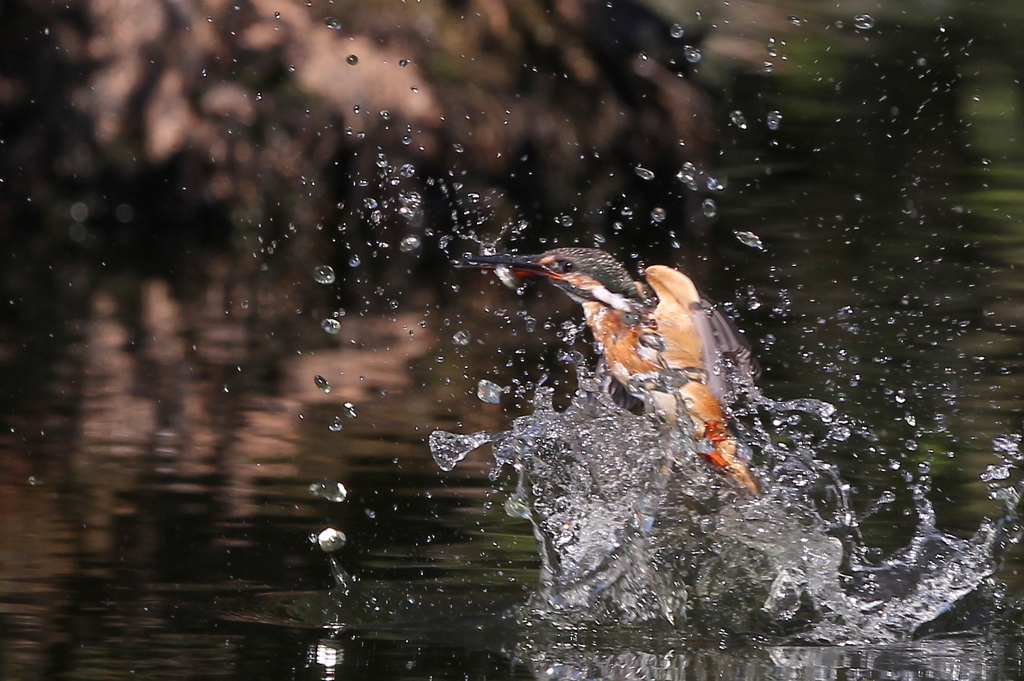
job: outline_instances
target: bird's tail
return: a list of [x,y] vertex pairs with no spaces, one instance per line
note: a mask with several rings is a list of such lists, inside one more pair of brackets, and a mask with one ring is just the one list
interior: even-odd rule
[[739,446],[734,435],[725,425],[713,421],[705,423],[705,437],[710,440],[713,446],[710,452],[703,454],[704,458],[718,470],[723,473],[731,480],[755,496],[759,496],[763,493],[760,482],[751,472],[746,463],[739,454]]

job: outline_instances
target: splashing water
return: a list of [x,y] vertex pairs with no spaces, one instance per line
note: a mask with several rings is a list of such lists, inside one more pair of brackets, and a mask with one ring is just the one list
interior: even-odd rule
[[429,436],[428,443],[437,464],[442,470],[447,471],[453,470],[457,463],[465,458],[469,453],[492,440],[492,436],[484,431],[468,435],[462,435],[440,431],[434,431]]
[[[813,458],[809,443],[776,444],[764,423],[786,424],[797,411],[829,427],[833,440],[845,440],[856,427],[827,403],[809,399],[777,402],[754,393],[741,413],[755,424],[746,437],[767,462],[754,470],[767,485],[763,497],[747,498],[704,465],[692,435],[648,415],[635,415],[614,405],[589,375],[580,373],[580,389],[567,410],[553,410],[548,389],[539,389],[534,414],[516,418],[506,432],[459,435],[437,431],[429,437],[437,464],[449,471],[474,448],[491,441],[497,466],[511,465],[518,473],[517,489],[506,502],[507,513],[532,521],[542,563],[540,586],[520,615],[528,620],[570,625],[671,625],[676,631],[753,633],[821,643],[892,642],[907,640],[970,593],[984,589],[998,567],[1003,551],[1021,535],[1015,510],[1022,490],[1002,477],[994,483],[992,495],[1005,503],[1001,518],[985,522],[968,541],[937,530],[924,481],[913,488],[918,521],[910,544],[877,563],[867,561],[846,485],[831,466]],[[1004,464],[1011,467],[1020,457],[1014,448],[1002,448]]]

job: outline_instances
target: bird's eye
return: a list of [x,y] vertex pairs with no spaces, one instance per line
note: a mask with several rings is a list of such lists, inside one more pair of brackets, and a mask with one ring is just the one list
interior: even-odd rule
[[574,265],[571,261],[567,260],[556,260],[552,265],[551,269],[557,273],[562,274],[570,272],[574,270]]

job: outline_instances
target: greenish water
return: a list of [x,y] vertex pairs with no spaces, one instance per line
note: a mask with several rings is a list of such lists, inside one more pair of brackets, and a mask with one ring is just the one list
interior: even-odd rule
[[[437,206],[421,250],[377,247],[371,211],[348,207],[349,245],[328,247],[320,216],[297,224],[279,258],[241,229],[229,249],[185,254],[172,274],[146,263],[134,268],[97,250],[35,251],[17,245],[8,255],[0,355],[0,673],[5,678],[718,678],[767,679],[801,678],[1012,679],[1021,677],[1021,552],[1010,550],[991,599],[972,603],[964,633],[890,645],[800,646],[688,632],[521,626],[502,614],[536,589],[539,561],[530,525],[504,512],[515,482],[509,471],[492,480],[490,453],[477,451],[451,472],[438,471],[425,442],[432,430],[499,432],[530,407],[531,384],[547,374],[563,407],[575,384],[570,366],[558,359],[566,320],[579,321],[577,309],[554,292],[535,287],[520,296],[479,275],[449,270],[446,258],[480,246],[467,238],[440,246],[442,235],[465,236]],[[503,167],[465,178],[458,203],[490,235],[509,217],[527,216],[529,227],[508,235],[504,244],[530,251],[547,243],[601,245],[631,264],[663,262],[685,269],[746,331],[765,370],[761,390],[772,399],[813,398],[829,402],[874,433],[825,444],[815,454],[840,470],[859,514],[885,494],[893,498],[860,524],[875,560],[908,543],[916,525],[910,481],[929,471],[938,527],[965,538],[998,509],[981,477],[1021,431],[1024,231],[1020,10],[1002,3],[905,3],[834,7],[788,3],[703,7],[710,38],[696,71],[717,96],[720,151],[707,172],[727,186],[698,192],[714,201],[715,219],[704,219],[673,170],[651,182],[629,176],[629,153],[589,160],[572,176],[545,175],[542,206],[529,205]],[[468,83],[474,68],[426,39],[451,41],[463,24],[453,21],[450,33],[419,36],[432,83]],[[391,196],[375,170],[351,164],[349,204]],[[489,143],[459,131],[464,148],[444,170],[479,169]],[[476,399],[477,382],[483,377],[512,388],[497,406]],[[311,494],[308,486],[323,480],[343,482],[349,494],[338,503]],[[329,556],[311,539],[329,526],[346,534],[345,546]],[[314,282],[313,266],[328,264],[339,273],[334,288]],[[338,307],[346,308],[337,337],[319,326]],[[355,10],[340,2],[333,11],[347,27],[360,25]],[[525,129],[540,123],[529,110],[516,109],[510,122]],[[359,602],[345,596],[338,579],[358,578]],[[694,8],[665,3],[691,26]],[[401,224],[394,201],[381,224]],[[330,394],[316,388],[316,374],[332,384]],[[393,167],[407,159],[389,151]]]

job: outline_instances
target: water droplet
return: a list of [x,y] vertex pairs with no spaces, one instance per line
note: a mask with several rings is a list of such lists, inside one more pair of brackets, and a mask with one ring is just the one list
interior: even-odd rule
[[835,427],[830,433],[831,438],[836,441],[845,441],[849,439],[852,433],[851,429],[848,427],[839,425]]
[[276,17],[274,18],[279,20],[281,17],[281,13],[279,12],[275,12],[274,15]]
[[327,27],[333,30],[342,30],[342,24],[339,20],[334,17],[326,17],[325,22]]
[[730,120],[733,124],[742,130],[746,130],[748,126],[744,116],[740,110],[735,110],[729,113]]
[[769,130],[775,131],[779,129],[783,117],[781,113],[775,110],[768,112],[766,119],[766,124]]
[[357,65],[359,60],[357,55],[352,54],[347,57],[346,60],[349,65]]
[[1022,437],[1019,433],[1010,435],[1002,435],[994,437],[992,443],[994,449],[1005,457],[1017,461],[1020,457],[1020,448]]
[[759,236],[752,232],[746,231],[737,231],[733,233],[739,241],[745,245],[762,251],[766,250]]
[[457,463],[462,460],[472,451],[492,440],[492,435],[486,432],[479,432],[467,435],[456,434],[443,431],[433,431],[428,438],[428,444],[436,463],[441,470],[446,471],[453,470]]
[[670,29],[670,33],[671,37],[675,39],[679,39],[683,37],[685,33],[685,30],[683,26],[679,24],[673,24]]
[[351,402],[345,402],[343,405],[344,411],[344,415],[348,418],[356,418],[357,415],[355,405]]
[[981,474],[980,479],[984,482],[990,482],[996,480],[1002,480],[1010,478],[1012,465],[1003,463],[1005,464],[999,464],[989,465],[986,470],[986,471]]
[[572,217],[568,215],[562,215],[557,218],[557,222],[561,225],[565,227],[571,227],[574,221]]
[[788,21],[793,25],[799,26],[802,22],[802,21],[799,17],[794,15],[791,15],[787,17]]
[[706,179],[706,186],[709,191],[715,191],[717,192],[724,191],[727,185],[727,178],[723,176],[722,177],[708,176]]
[[687,161],[682,165],[681,170],[677,173],[676,177],[686,185],[690,190],[697,191],[697,186],[696,179],[698,174],[695,165],[691,162]]
[[335,432],[341,431],[344,426],[342,421],[339,416],[334,416],[331,422],[328,427],[330,431]]
[[346,536],[340,531],[332,527],[328,527],[321,531],[317,536],[317,543],[322,550],[327,553],[335,552],[343,547],[347,541]]
[[326,394],[331,392],[331,387],[327,379],[321,375],[316,375],[314,378],[314,382],[319,389]]
[[456,345],[465,346],[469,344],[471,340],[471,335],[468,331],[464,330],[460,330],[453,333],[452,340]]
[[408,59],[403,59],[399,61],[399,65],[402,67],[406,67],[410,64],[410,60]]
[[412,178],[415,174],[415,167],[411,164],[403,164],[399,170],[399,174],[404,178]]
[[318,283],[327,285],[334,283],[336,279],[334,271],[332,267],[325,265],[314,267],[313,274],[314,278]]
[[766,60],[763,64],[763,73],[772,73],[774,69],[773,63]]
[[705,217],[709,218],[713,218],[717,216],[717,204],[712,198],[705,198],[702,203],[702,212]]
[[874,18],[867,14],[859,14],[854,16],[854,24],[857,29],[865,30],[869,30],[873,28],[875,24]]
[[408,192],[399,194],[399,200],[403,205],[412,209],[419,208],[422,204],[422,197],[416,192]]
[[309,491],[311,495],[323,498],[333,502],[343,502],[347,497],[348,492],[345,486],[341,482],[325,479],[318,482],[310,484]]
[[507,390],[495,383],[485,379],[481,379],[477,385],[477,396],[481,401],[492,404],[496,404],[500,403],[502,394]]
[[321,321],[321,328],[327,333],[333,335],[337,335],[341,329],[341,324],[337,319],[331,318],[327,318]]
[[686,60],[691,63],[697,63],[701,60],[702,56],[700,50],[694,47],[687,47],[684,51],[684,55]]
[[360,258],[357,254],[353,254],[348,261],[348,265],[353,268],[360,266],[361,262]]
[[460,144],[456,143],[452,145],[453,149],[455,152],[460,154],[464,152],[464,147]]
[[401,252],[408,253],[417,250],[421,247],[421,242],[419,237],[415,235],[411,235],[406,237],[400,242],[399,249]]
[[661,223],[665,221],[666,217],[666,212],[663,208],[659,207],[655,207],[651,212],[651,220],[655,223]]
[[649,181],[655,178],[655,173],[648,169],[644,168],[640,166],[635,166],[635,172],[641,179]]

